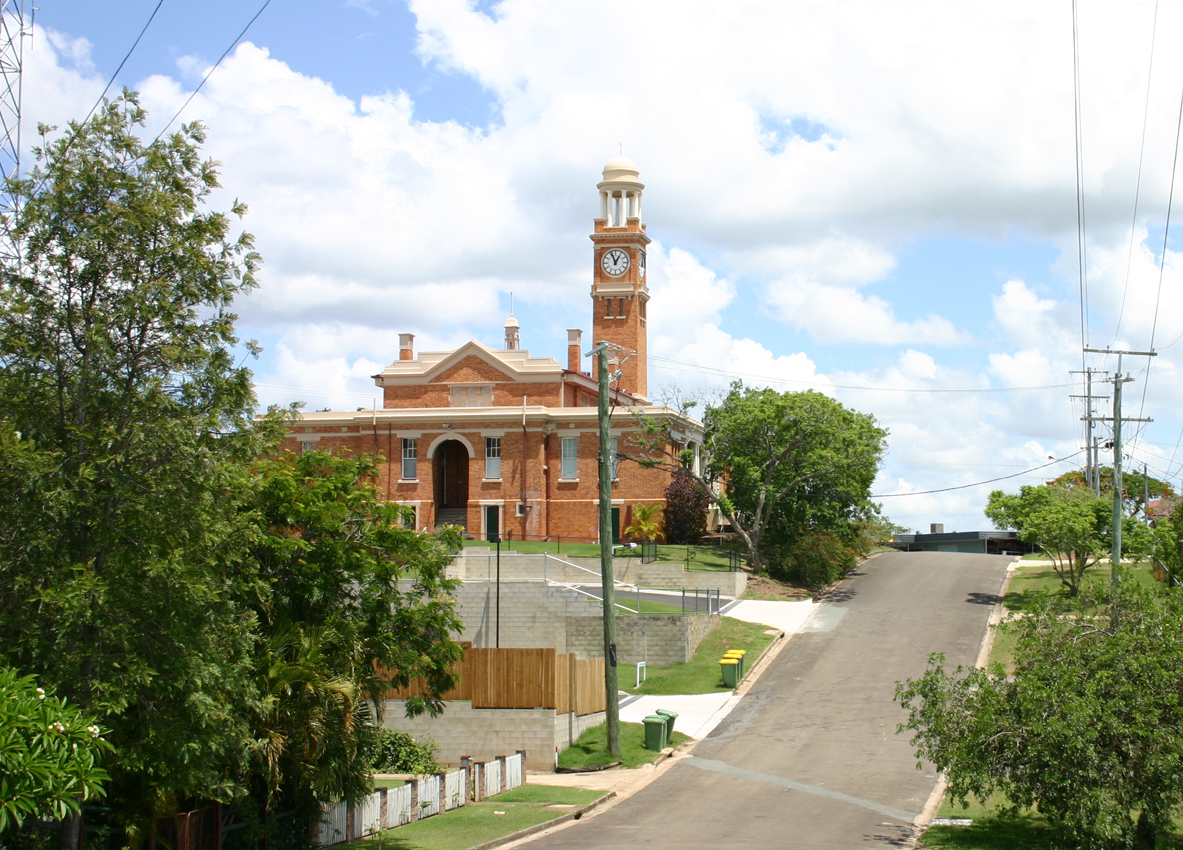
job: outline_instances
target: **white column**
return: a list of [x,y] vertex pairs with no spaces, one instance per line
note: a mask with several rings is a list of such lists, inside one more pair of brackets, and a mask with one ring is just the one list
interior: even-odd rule
[[635,215],[639,222],[642,218],[642,193],[637,191],[635,198]]
[[600,195],[600,213],[599,217],[605,220],[608,216],[608,205],[607,192],[601,190]]

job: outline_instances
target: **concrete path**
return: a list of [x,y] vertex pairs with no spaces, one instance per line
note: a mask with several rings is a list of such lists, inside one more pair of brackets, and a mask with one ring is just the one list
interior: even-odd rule
[[912,821],[922,810],[937,784],[934,770],[916,771],[914,753],[907,736],[894,733],[904,714],[893,698],[896,681],[922,674],[929,652],[946,652],[949,666],[974,663],[1010,558],[952,553],[889,553],[866,562],[820,604],[801,632],[789,640],[733,711],[685,757],[657,770],[659,778],[601,812],[529,842],[535,850],[666,848],[673,850],[727,846],[784,850],[906,846],[912,834]]
[[720,612],[724,615],[747,622],[765,624],[779,629],[787,634],[795,634],[819,606],[811,600],[795,601],[773,601],[739,600],[724,605]]
[[641,723],[646,716],[653,715],[657,709],[667,709],[678,713],[675,729],[695,739],[705,738],[716,727],[740,700],[732,691],[718,693],[669,696],[634,696],[621,700],[620,717],[623,722]]

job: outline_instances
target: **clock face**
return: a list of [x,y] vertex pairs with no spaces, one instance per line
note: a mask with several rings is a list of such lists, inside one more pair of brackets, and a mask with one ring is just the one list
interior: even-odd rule
[[639,255],[639,275],[642,280],[644,279],[646,271],[646,253],[642,251]]
[[629,269],[629,257],[628,253],[620,249],[611,249],[603,254],[601,261],[601,267],[608,275],[618,276],[623,274]]

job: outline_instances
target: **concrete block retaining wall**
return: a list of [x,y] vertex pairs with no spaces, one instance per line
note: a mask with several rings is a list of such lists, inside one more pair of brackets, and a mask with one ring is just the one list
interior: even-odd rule
[[[603,657],[603,624],[601,603],[570,589],[530,580],[502,580],[500,595],[500,647],[553,648],[562,653],[574,652],[582,658]],[[719,616],[702,613],[633,615],[617,612],[618,658],[625,664],[644,660],[655,667],[690,661],[700,642],[720,620]],[[457,612],[464,626],[459,639],[470,641],[479,648],[496,645],[496,584],[467,581],[456,592]],[[627,604],[627,595],[621,598]]]
[[[742,572],[689,571],[682,564],[670,563],[642,564],[639,558],[614,558],[613,573],[616,580],[645,587],[663,589],[679,589],[683,588],[716,589],[723,595],[738,598],[746,588],[747,574]],[[526,555],[502,552],[500,572],[502,581],[509,579],[548,579],[565,583],[586,584],[598,582],[601,573],[599,560],[594,558],[566,558],[540,555]],[[471,580],[494,580],[496,576],[496,560],[494,554],[470,553],[468,549],[465,554],[457,557],[447,572],[452,577]]]
[[[642,660],[655,667],[688,662],[703,639],[722,620],[719,614],[698,613],[682,615],[617,615],[617,655],[621,663],[634,664]],[[603,627],[602,616],[590,617],[569,617],[566,622],[566,651],[589,657],[603,657]]]
[[465,757],[477,761],[487,761],[505,752],[526,751],[526,768],[541,770],[554,770],[556,748],[564,749],[585,729],[604,722],[603,712],[577,717],[559,714],[553,709],[473,709],[470,701],[449,701],[442,715],[434,718],[424,715],[413,718],[405,717],[405,702],[400,700],[386,700],[384,725],[388,728],[407,732],[417,738],[430,737],[438,747],[437,759],[445,764],[459,765]]

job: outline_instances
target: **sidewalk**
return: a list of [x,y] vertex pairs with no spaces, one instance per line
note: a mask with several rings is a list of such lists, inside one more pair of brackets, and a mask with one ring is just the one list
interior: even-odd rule
[[[768,668],[765,662],[742,682],[738,692],[658,696],[642,695],[622,696],[620,715],[621,721],[638,723],[660,708],[678,712],[675,729],[698,741],[709,735],[740,701],[753,683]],[[809,600],[789,602],[740,600],[725,605],[721,613],[740,620],[767,625],[785,633],[785,638],[772,648],[776,654],[794,633],[799,632],[812,613],[820,607]],[[646,765],[635,769],[614,769],[587,773],[555,774],[530,771],[530,781],[538,784],[566,786],[594,790],[616,790],[622,798],[650,781],[663,766]]]
[[783,631],[787,636],[798,632],[805,621],[819,605],[808,599],[799,601],[783,601],[738,600],[724,605],[720,612],[724,615],[748,622],[765,624]]

